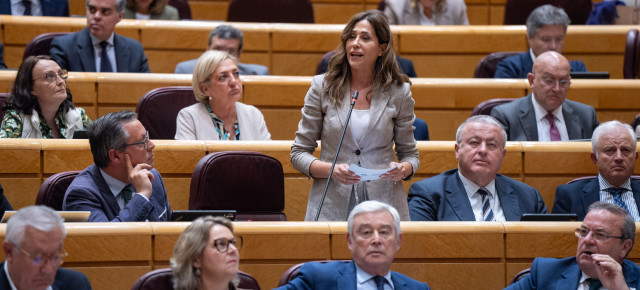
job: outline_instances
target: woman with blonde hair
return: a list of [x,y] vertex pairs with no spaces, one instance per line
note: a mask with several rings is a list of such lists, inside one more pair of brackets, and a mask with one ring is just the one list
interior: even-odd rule
[[469,25],[466,10],[466,6],[464,0],[385,0],[385,6],[384,13],[391,25]]
[[124,17],[125,19],[158,20],[179,20],[179,13],[176,8],[168,4],[168,0],[126,0],[126,4]]
[[197,103],[181,110],[178,115],[176,122],[176,132],[175,139],[184,140],[270,140],[271,136],[267,128],[263,115],[256,107],[238,102],[243,93],[242,81],[239,72],[237,59],[226,51],[208,50],[197,60],[192,77],[192,85]]
[[239,262],[238,248],[243,243],[235,238],[233,234],[233,225],[229,220],[219,217],[206,216],[196,219],[185,229],[176,242],[170,262],[173,273],[173,283],[174,289],[181,290],[225,289],[232,290],[237,289],[239,279],[237,277]]

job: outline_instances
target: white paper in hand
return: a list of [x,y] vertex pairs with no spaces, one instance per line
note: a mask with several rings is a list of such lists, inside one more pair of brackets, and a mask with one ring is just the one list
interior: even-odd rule
[[349,170],[353,172],[361,178],[361,181],[375,180],[380,179],[380,176],[385,173],[393,169],[397,168],[397,166],[392,167],[384,169],[369,169],[363,168],[355,164],[351,164],[350,163]]

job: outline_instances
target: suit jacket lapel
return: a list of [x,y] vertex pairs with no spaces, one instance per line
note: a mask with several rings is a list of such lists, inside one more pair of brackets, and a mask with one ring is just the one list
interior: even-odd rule
[[630,184],[631,182],[632,195],[633,195],[638,209],[640,209],[640,182],[633,179],[632,178]]
[[347,263],[343,263],[338,270],[338,276],[336,281],[338,290],[354,290],[357,288],[356,283],[357,285],[357,280],[356,276],[355,265],[353,261]]
[[576,289],[580,278],[581,272],[577,264],[574,259],[574,261],[565,271],[561,273],[562,279],[557,282],[556,287],[557,290],[572,289]]
[[8,279],[6,274],[4,270],[4,265],[6,262],[6,261],[0,264],[0,289],[10,289],[10,287]]
[[445,192],[446,196],[446,201],[450,206],[460,221],[475,221],[475,216],[471,207],[470,202],[465,189],[458,175],[457,171],[451,176],[449,176],[446,182]]
[[[367,131],[374,127],[374,126],[378,121],[381,117],[392,95],[388,92],[382,92],[372,97],[370,109],[370,118],[369,125]],[[365,134],[366,137],[366,131]]]
[[582,206],[585,210],[585,215],[588,207],[595,202],[599,201],[600,199],[600,191],[598,178],[596,177],[586,184],[583,188],[582,202]]
[[95,63],[94,50],[91,38],[89,35],[89,31],[86,27],[78,36],[78,42],[77,44],[80,61],[85,71],[90,72],[97,72]]
[[109,207],[114,216],[117,216],[121,209],[117,202],[116,198],[112,193],[102,175],[98,167],[94,163],[94,167],[91,173],[98,189],[103,198],[107,201]]
[[529,94],[525,100],[524,106],[521,106],[520,111],[519,119],[524,132],[528,140],[533,140],[537,141],[538,139],[537,125],[537,121],[535,117],[535,112],[533,107],[532,100],[533,95]]
[[130,59],[130,52],[127,43],[123,41],[121,36],[114,34],[114,44],[116,60],[117,68],[117,72],[128,72],[128,70]]
[[495,185],[496,189],[505,217],[506,221],[519,221],[522,214],[520,209],[518,199],[516,195],[515,197],[514,190],[505,182],[503,182],[505,177],[497,174],[495,181]]
[[569,139],[582,139],[582,132],[583,128],[579,125],[578,115],[573,114],[573,108],[565,101],[562,106],[562,110],[565,123]]

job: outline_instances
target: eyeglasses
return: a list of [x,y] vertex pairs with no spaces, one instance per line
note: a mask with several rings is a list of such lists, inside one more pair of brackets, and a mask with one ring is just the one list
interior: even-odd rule
[[60,70],[60,71],[56,73],[52,71],[48,72],[47,73],[42,75],[42,77],[34,79],[35,80],[42,79],[46,79],[46,81],[51,82],[55,82],[57,79],[57,77],[60,77],[61,79],[66,81],[68,77],[68,71],[66,70]]
[[621,236],[610,236],[605,234],[601,232],[595,232],[585,228],[576,228],[574,232],[575,232],[575,236],[579,238],[584,238],[590,233],[592,234],[591,235],[594,240],[603,242],[611,238],[616,238],[621,240],[626,239],[625,237]]
[[57,267],[63,264],[64,260],[68,255],[67,253],[63,251],[54,255],[48,256],[38,255],[34,256],[30,254],[23,249],[19,247],[18,247],[21,251],[24,254],[29,258],[30,258],[33,266],[39,267],[43,265],[48,262],[52,264]]
[[563,80],[558,80],[551,78],[544,78],[543,77],[542,82],[545,86],[551,87],[555,87],[556,83],[558,83],[558,86],[563,89],[568,88],[570,85],[570,80],[562,79]]
[[214,240],[213,245],[218,251],[222,253],[226,253],[228,251],[230,243],[232,245],[238,249],[242,247],[242,243],[243,241],[242,237],[238,237],[238,239],[234,238],[230,239],[222,238]]
[[142,141],[134,143],[126,144],[123,145],[122,148],[126,148],[127,146],[140,145],[144,145],[144,150],[147,150],[148,148],[149,134],[146,130],[145,137]]

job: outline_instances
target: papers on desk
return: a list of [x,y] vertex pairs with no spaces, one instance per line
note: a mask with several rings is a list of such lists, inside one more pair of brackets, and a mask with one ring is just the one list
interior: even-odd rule
[[375,180],[380,179],[380,176],[385,173],[393,169],[397,168],[397,166],[392,167],[384,169],[366,169],[354,164],[350,164],[349,169],[349,170],[353,172],[361,178],[361,181]]

